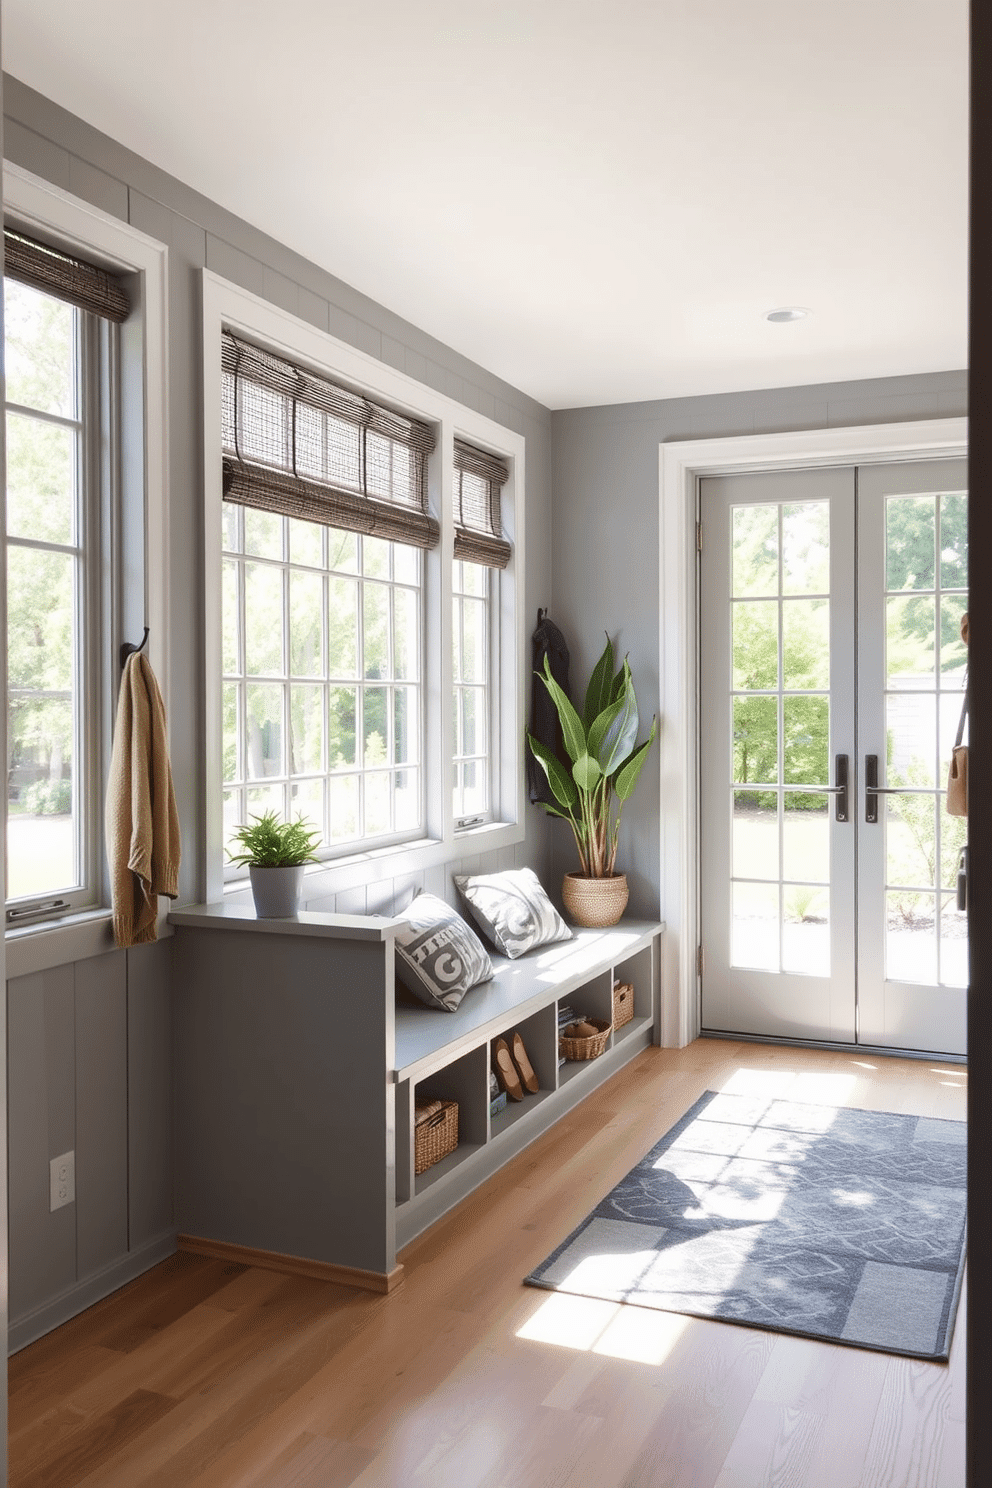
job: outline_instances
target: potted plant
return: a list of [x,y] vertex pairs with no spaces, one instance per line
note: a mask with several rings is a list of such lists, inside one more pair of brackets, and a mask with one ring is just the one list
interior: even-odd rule
[[291,917],[298,912],[305,863],[317,860],[313,848],[320,839],[320,833],[312,828],[300,817],[295,821],[281,821],[274,810],[268,810],[236,829],[234,837],[243,850],[239,853],[228,852],[232,862],[239,866],[248,866],[256,913],[260,918]]
[[656,732],[657,722],[653,717],[647,739],[637,744],[639,716],[630,667],[626,657],[615,674],[613,644],[607,635],[606,646],[590,677],[581,716],[551,672],[547,661],[541,678],[555,704],[571,769],[530,733],[529,746],[547,775],[557,806],[545,805],[548,812],[569,821],[579,856],[580,870],[565,874],[561,891],[566,910],[579,924],[602,926],[618,922],[629,898],[626,875],[615,873],[621,809],[633,791]]

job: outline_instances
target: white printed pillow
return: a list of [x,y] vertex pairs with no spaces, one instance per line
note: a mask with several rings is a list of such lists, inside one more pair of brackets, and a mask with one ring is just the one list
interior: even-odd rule
[[395,941],[398,974],[403,984],[429,1007],[455,1012],[468,988],[493,977],[493,967],[487,950],[470,925],[444,901],[434,895],[419,893],[406,910],[394,917],[405,922],[397,931]]
[[514,959],[541,945],[573,939],[573,933],[551,902],[533,870],[521,868],[483,875],[453,875],[456,886],[468,904],[474,918],[489,939],[508,958]]

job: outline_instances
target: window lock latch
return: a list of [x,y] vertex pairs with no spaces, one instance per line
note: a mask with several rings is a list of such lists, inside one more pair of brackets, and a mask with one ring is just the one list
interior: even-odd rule
[[6,924],[14,924],[28,921],[32,919],[48,917],[54,913],[70,908],[69,902],[62,898],[56,898],[28,906],[9,908],[6,912]]

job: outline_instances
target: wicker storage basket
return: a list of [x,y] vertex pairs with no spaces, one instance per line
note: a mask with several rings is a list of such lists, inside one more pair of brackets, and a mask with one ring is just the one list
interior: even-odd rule
[[572,1038],[562,1035],[559,1040],[559,1051],[568,1060],[577,1061],[594,1059],[603,1053],[613,1026],[611,1022],[592,1018],[587,1020],[591,1025],[599,1030],[596,1034],[583,1038]]
[[629,983],[615,982],[613,990],[613,1024],[615,1029],[619,1029],[633,1018],[633,986]]
[[442,1109],[415,1127],[415,1174],[419,1175],[438,1162],[456,1148],[458,1143],[458,1103],[453,1101],[440,1101]]

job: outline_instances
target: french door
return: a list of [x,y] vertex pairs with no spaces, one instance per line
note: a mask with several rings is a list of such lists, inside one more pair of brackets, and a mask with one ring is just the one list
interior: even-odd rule
[[967,653],[959,635],[967,589],[965,461],[941,460],[710,478],[701,482],[700,738],[701,1006],[703,1030],[964,1054],[967,969],[966,915],[957,907],[956,881],[967,820],[946,815],[943,787],[964,697]]

